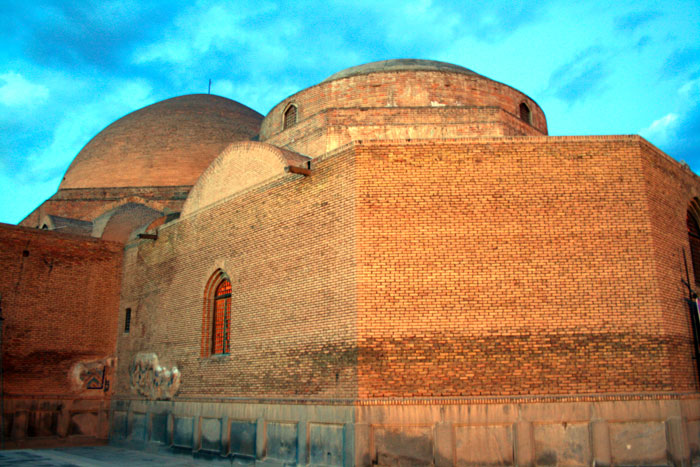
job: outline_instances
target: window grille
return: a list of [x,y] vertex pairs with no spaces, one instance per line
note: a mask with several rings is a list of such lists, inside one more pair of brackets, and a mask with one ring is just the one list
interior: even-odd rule
[[297,107],[294,105],[290,105],[286,110],[284,114],[283,128],[286,129],[296,124],[297,120]]
[[126,308],[125,318],[124,331],[125,333],[129,333],[130,331],[131,312],[131,308]]
[[231,284],[227,279],[223,279],[216,289],[214,299],[213,322],[213,339],[212,354],[217,354],[228,353],[230,349],[229,343],[230,339],[230,322],[231,300]]
[[690,212],[687,212],[687,227],[689,239],[692,265],[696,285],[700,286],[700,228],[696,219]]

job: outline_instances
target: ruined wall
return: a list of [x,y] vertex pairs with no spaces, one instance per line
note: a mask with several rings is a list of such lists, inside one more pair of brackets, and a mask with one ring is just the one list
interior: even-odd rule
[[179,212],[192,186],[179,186],[175,187],[138,187],[82,189],[62,189],[49,199],[44,202],[18,224],[27,227],[41,227],[42,215],[54,215],[81,220],[92,221],[109,211],[127,203],[138,203],[160,211]]
[[[695,390],[695,377],[689,356],[673,362],[674,370],[666,370],[673,347],[689,353],[690,338],[685,314],[666,311],[658,298],[664,284],[657,281],[657,264],[667,261],[657,257],[651,227],[661,228],[660,218],[650,219],[639,137],[586,137],[532,138],[462,140],[458,142],[369,142],[356,146],[358,191],[357,228],[359,366],[357,387],[361,398],[549,394],[620,393]],[[679,208],[673,226],[683,229],[685,212]],[[676,334],[665,331],[674,325]],[[674,281],[672,295],[679,291]]]
[[[311,177],[288,174],[161,227],[156,240],[143,240],[128,244],[126,248],[120,319],[118,386],[118,398],[144,399],[130,384],[134,360],[143,358],[143,352],[155,354],[162,369],[178,369],[180,385],[173,395],[175,400],[233,397],[264,398],[274,397],[347,398],[355,396],[355,317],[354,208],[353,161],[351,152],[342,152],[315,163]],[[206,284],[219,269],[230,279],[232,286],[232,320],[230,354],[206,356],[201,348]],[[131,328],[128,334],[123,332],[126,308],[131,309]],[[205,343],[212,338],[206,334]]]
[[31,443],[37,439],[71,435],[106,436],[106,405],[113,374],[122,256],[121,245],[94,239],[1,224],[0,229],[0,291],[2,295],[4,395],[5,399],[4,433],[11,443]]

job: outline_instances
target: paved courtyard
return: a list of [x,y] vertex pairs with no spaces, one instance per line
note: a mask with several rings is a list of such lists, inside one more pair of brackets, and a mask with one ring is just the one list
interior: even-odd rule
[[191,455],[183,455],[163,453],[151,453],[110,446],[93,446],[89,447],[58,448],[54,449],[31,449],[0,451],[0,465],[5,466],[52,467],[56,466],[63,467],[135,466],[157,466],[179,467],[205,465],[227,465],[231,462],[225,458],[218,461],[193,459]]

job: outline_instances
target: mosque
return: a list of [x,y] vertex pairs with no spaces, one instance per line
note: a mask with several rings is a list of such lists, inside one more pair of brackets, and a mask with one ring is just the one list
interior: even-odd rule
[[108,443],[242,464],[351,466],[584,465],[689,465],[700,460],[700,396],[697,297],[700,279],[700,178],[639,136],[548,136],[544,111],[526,94],[459,66],[435,61],[399,59],[348,68],[279,102],[265,117],[242,104],[214,95],[186,95],[155,103],[117,120],[94,137],[75,157],[57,191],[16,226],[0,224],[0,293],[2,297],[2,441],[5,448]]

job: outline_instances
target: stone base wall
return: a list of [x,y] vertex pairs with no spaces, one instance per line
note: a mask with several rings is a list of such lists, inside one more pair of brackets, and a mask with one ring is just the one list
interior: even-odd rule
[[94,399],[43,398],[5,398],[2,421],[4,449],[13,449],[61,447],[103,444],[108,441],[109,427],[108,417],[110,404],[108,400]]
[[569,402],[565,399],[542,402],[529,402],[505,398],[502,402],[450,405],[372,405],[357,408],[355,426],[356,457],[358,465],[440,465],[449,466],[517,465],[521,466],[540,465],[602,466],[607,465],[690,465],[691,456],[694,462],[700,461],[700,399],[596,400]]
[[197,402],[137,401],[120,400],[112,403],[111,431],[110,442],[116,445],[149,450],[168,449],[181,452],[191,452],[194,456],[231,461],[235,463],[251,463],[267,465],[353,465],[354,444],[353,433],[353,406],[345,406],[257,403],[226,401]]
[[700,461],[700,398],[639,396],[587,398],[541,398],[537,402],[522,398],[411,401],[359,401],[359,405],[320,405],[292,403],[253,403],[232,400],[179,402],[122,400],[111,402],[111,443],[146,450],[168,449],[218,460],[265,465],[400,466],[565,465],[691,465]]

